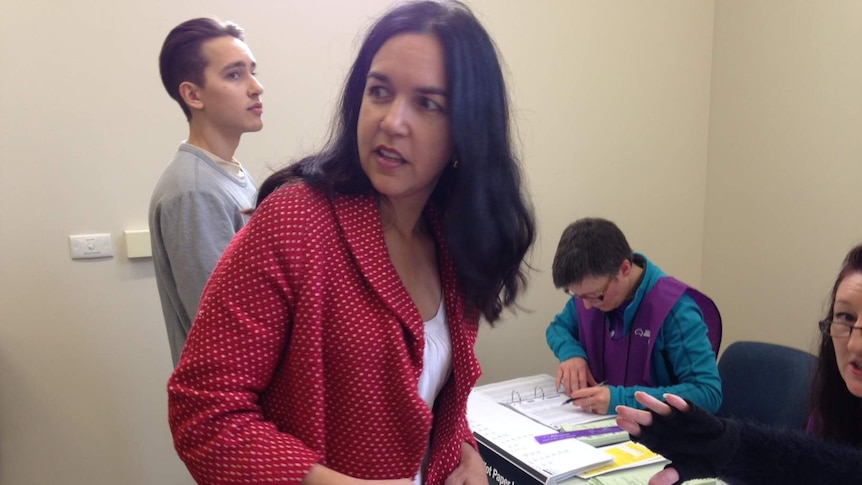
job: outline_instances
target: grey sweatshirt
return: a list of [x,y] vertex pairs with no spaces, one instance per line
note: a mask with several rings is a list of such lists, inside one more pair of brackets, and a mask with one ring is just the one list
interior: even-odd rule
[[254,181],[247,172],[241,178],[229,173],[215,162],[206,152],[184,142],[154,188],[149,209],[149,223],[155,275],[165,321],[174,366],[176,366],[197,310],[204,287],[219,258],[236,232],[240,230],[249,218],[240,211],[254,207],[256,188]]

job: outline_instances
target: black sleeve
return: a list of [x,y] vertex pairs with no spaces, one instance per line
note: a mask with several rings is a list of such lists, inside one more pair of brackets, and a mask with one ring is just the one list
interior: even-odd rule
[[681,482],[692,479],[718,477],[735,455],[739,444],[739,431],[735,422],[718,418],[687,400],[691,407],[690,411],[683,413],[675,409],[669,416],[662,416],[653,412],[653,426],[643,426],[640,438],[632,438],[672,461],[672,465],[679,473]]
[[642,434],[638,441],[669,459],[680,474],[680,482],[696,478],[719,478],[732,485],[790,485],[862,483],[862,450],[848,446],[829,443],[799,431],[767,427],[757,424],[718,418],[689,402],[692,411],[682,413],[676,410],[666,418],[653,413],[654,425],[642,428]]
[[730,484],[796,485],[821,484],[862,484],[862,450],[849,446],[826,442],[800,431],[767,427],[750,423],[739,423],[739,446],[733,458],[717,476]]

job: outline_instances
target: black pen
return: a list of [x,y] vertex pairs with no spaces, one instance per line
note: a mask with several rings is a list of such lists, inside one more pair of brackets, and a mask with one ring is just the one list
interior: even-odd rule
[[[560,404],[562,405],[561,406],[568,404],[569,404],[574,401],[574,398],[570,398]],[[596,387],[603,386],[607,384],[607,382],[606,380],[596,384],[595,386],[590,386],[592,387]]]

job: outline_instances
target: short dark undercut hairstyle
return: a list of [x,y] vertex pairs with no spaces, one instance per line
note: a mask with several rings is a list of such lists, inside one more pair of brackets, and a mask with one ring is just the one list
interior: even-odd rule
[[611,221],[600,218],[583,218],[572,223],[564,230],[556,251],[552,266],[553,281],[556,288],[563,288],[572,284],[578,284],[587,278],[615,275],[625,260],[632,260],[633,252],[621,230]]
[[191,111],[183,100],[179,90],[180,84],[187,81],[200,86],[204,85],[204,70],[207,64],[207,60],[202,51],[202,46],[205,42],[219,37],[230,36],[244,41],[244,31],[237,24],[230,22],[224,22],[211,18],[196,18],[184,22],[172,29],[164,41],[159,58],[160,75],[164,86],[168,93],[181,107],[188,121],[191,121]]

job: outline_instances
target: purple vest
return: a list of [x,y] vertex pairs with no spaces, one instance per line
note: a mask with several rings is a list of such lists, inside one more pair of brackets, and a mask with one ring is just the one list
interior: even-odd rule
[[670,276],[660,278],[645,296],[636,312],[630,332],[617,339],[610,338],[605,313],[595,308],[586,309],[580,299],[576,299],[578,322],[579,340],[585,349],[593,377],[599,382],[606,381],[608,385],[655,387],[651,375],[652,354],[656,339],[669,312],[683,294],[688,292],[703,314],[707,327],[707,336],[717,357],[721,341],[722,327],[720,313],[712,300],[701,292]]

